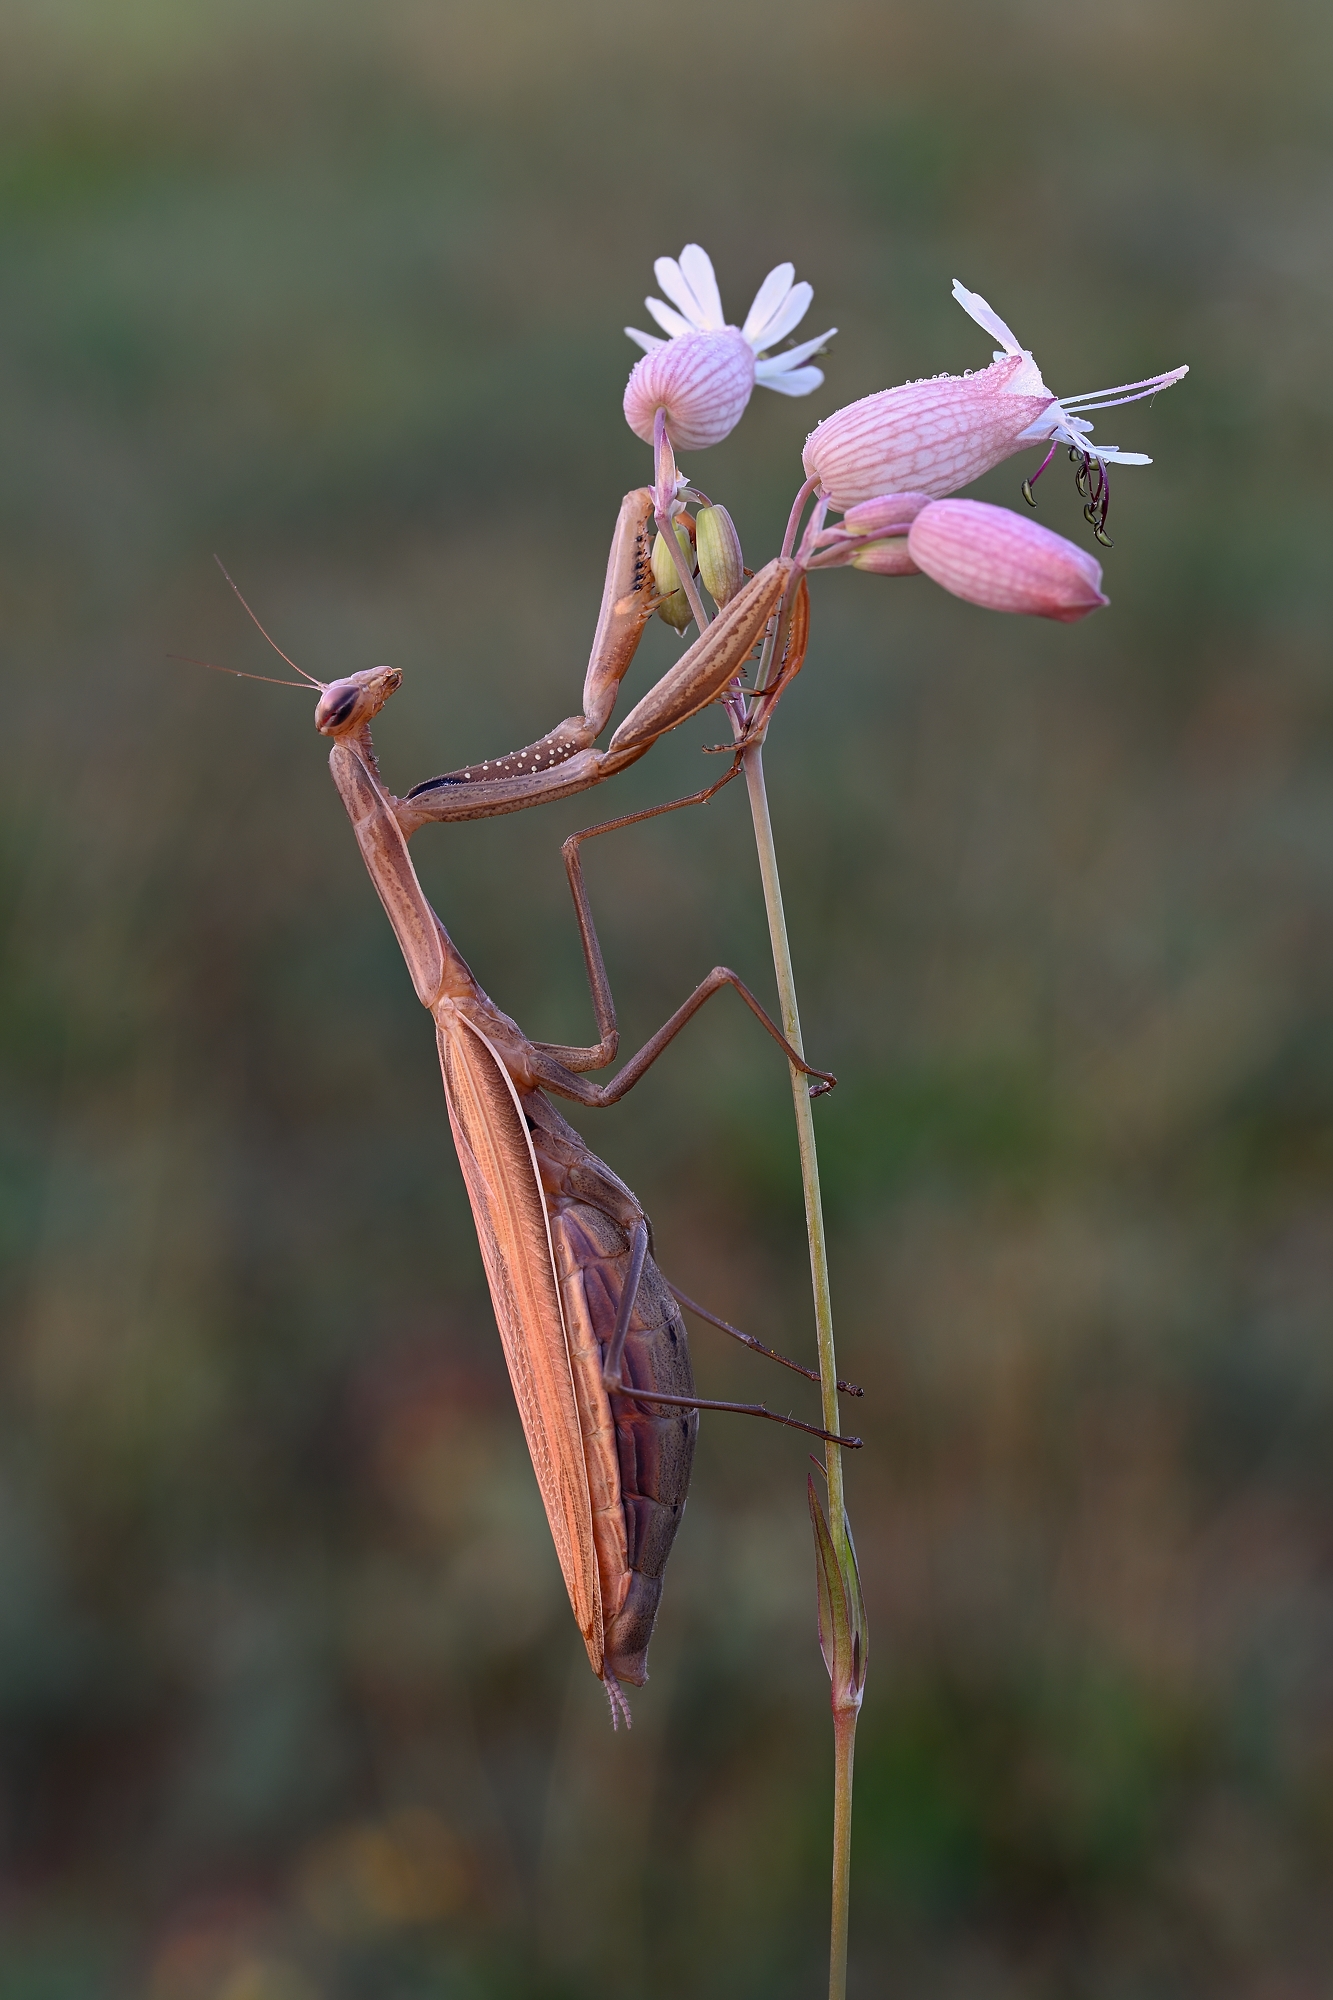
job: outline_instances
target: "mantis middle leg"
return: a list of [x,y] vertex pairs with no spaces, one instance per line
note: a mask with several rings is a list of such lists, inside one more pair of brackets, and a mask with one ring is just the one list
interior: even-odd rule
[[705,803],[735,775],[734,765],[717,783],[700,792],[584,829],[565,840],[563,853],[578,923],[599,1039],[595,1045],[580,1047],[531,1042],[533,1079],[539,1085],[592,1108],[616,1104],[635,1085],[704,1003],[727,986],[733,988],[794,1066],[812,1080],[811,1096],[824,1095],[836,1085],[836,1077],[807,1063],[792,1046],[745,982],[731,968],[716,965],[665,1023],[606,1085],[583,1082],[583,1073],[606,1065],[615,1057],[619,1038],[614,1003],[578,852],[584,841],[693,805]]

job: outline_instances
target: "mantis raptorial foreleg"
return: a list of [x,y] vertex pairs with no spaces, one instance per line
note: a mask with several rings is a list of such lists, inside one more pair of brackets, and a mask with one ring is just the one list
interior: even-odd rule
[[586,790],[640,759],[657,739],[721,696],[736,678],[786,598],[792,607],[780,678],[783,686],[800,667],[808,622],[804,576],[793,594],[789,590],[798,565],[780,557],[753,576],[621,723],[603,751],[594,742],[609,719],[621,683],[657,603],[647,552],[653,521],[653,494],[638,488],[624,498],[613,538],[599,618],[585,680],[583,715],[567,718],[539,740],[500,758],[484,760],[422,782],[393,804],[405,836],[432,821],[460,821],[512,812]]
[[[406,839],[427,823],[462,821],[508,813],[582,792],[636,762],[663,736],[736,686],[747,661],[760,645],[780,638],[778,664],[761,696],[761,708],[730,747],[734,772],[748,743],[765,727],[774,699],[802,666],[808,631],[808,588],[799,561],[781,556],[751,577],[622,722],[603,751],[594,742],[608,720],[645,625],[658,604],[646,550],[653,519],[653,494],[637,488],[624,497],[612,542],[599,617],[584,686],[584,711],[519,750],[428,779],[400,798],[385,794],[399,830]],[[389,680],[397,687],[402,677],[383,665],[326,684],[299,668],[269,635],[228,575],[227,581],[262,635],[304,682],[321,690],[316,726],[328,736],[345,733],[376,712]]]

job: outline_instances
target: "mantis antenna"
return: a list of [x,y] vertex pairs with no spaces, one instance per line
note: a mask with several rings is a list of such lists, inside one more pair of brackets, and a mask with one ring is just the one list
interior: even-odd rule
[[[252,609],[216,553],[214,559],[223,576],[248,616],[273,650],[301,677],[304,683],[324,690],[327,685],[308,673],[287,655],[267,631]],[[256,679],[265,679],[269,677],[247,676]],[[290,685],[297,685],[300,683],[286,683]]]

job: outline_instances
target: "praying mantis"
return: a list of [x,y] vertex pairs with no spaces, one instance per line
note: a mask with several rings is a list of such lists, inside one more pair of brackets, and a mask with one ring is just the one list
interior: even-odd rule
[[582,841],[713,795],[734,771],[701,793],[576,833],[563,847],[599,1039],[585,1048],[532,1041],[483,991],[421,889],[406,842],[424,824],[510,812],[587,789],[644,755],[656,740],[727,690],[787,598],[775,693],[800,669],[807,633],[806,584],[794,560],[779,557],[751,579],[616,730],[605,752],[594,748],[656,601],[647,553],[654,494],[636,488],[620,506],[584,691],[584,710],[521,751],[435,778],[396,799],[380,777],[369,725],[402,682],[399,670],[382,665],[325,685],[289,663],[319,693],[315,727],[331,740],[331,774],[422,1003],[434,1017],[446,1103],[520,1418],[576,1623],[616,1722],[631,1719],[622,1683],[641,1686],[667,1558],[684,1508],[700,1409],[762,1416],[848,1448],[860,1442],[763,1407],[702,1399],[694,1387],[681,1305],[815,1382],[820,1378],[695,1305],[666,1281],[654,1260],[651,1225],[637,1198],[554,1108],[552,1094],[589,1107],[619,1102],[711,995],[731,986],[817,1095],[835,1080],[806,1062],[734,970],[718,965],[608,1084],[591,1084],[586,1074],[613,1062],[619,1045],[615,1009],[581,870]]

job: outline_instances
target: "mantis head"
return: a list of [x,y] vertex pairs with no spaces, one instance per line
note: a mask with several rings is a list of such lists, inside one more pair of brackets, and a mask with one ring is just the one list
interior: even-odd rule
[[335,681],[323,688],[315,712],[315,726],[321,733],[334,737],[355,733],[371,721],[401,684],[402,674],[397,668],[381,665]]

